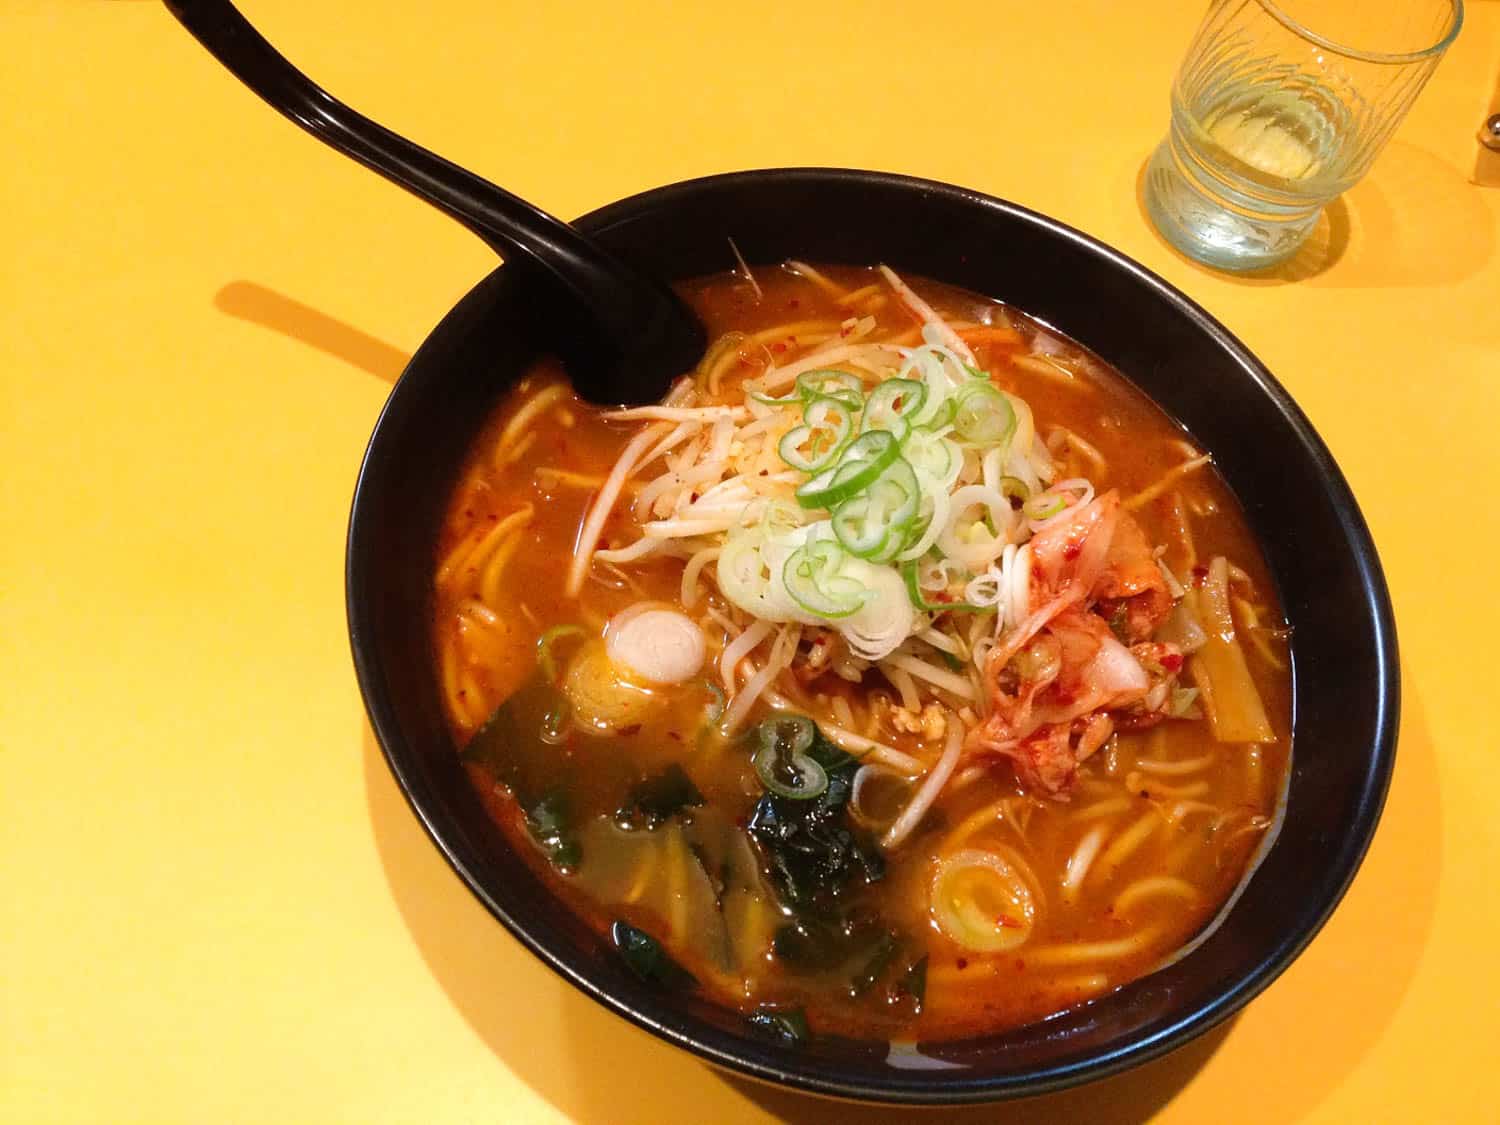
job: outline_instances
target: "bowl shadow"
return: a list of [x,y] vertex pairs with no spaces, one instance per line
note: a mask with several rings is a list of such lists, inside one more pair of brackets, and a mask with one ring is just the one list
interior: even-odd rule
[[367,723],[361,736],[369,810],[377,849],[397,907],[430,972],[463,1017],[509,1071],[566,1116],[583,1122],[683,1122],[703,1120],[705,1106],[714,1106],[719,1121],[775,1119],[798,1122],[901,1122],[923,1117],[961,1122],[1017,1122],[1043,1115],[1124,1125],[1150,1119],[1198,1072],[1230,1033],[1226,1023],[1170,1055],[1121,1075],[1062,1093],[1005,1104],[946,1110],[874,1106],[833,1101],[774,1087],[718,1070],[654,1038],[603,1009],[545,967],[491,917],[456,876],[424,832],[396,784]]
[[778,1121],[801,1125],[892,1125],[920,1120],[950,1122],[960,1125],[1016,1125],[1037,1121],[1088,1122],[1092,1125],[1134,1125],[1154,1119],[1208,1063],[1232,1032],[1233,1018],[1161,1059],[1112,1077],[1053,1094],[956,1109],[870,1106],[851,1103],[836,1103],[769,1086],[736,1076],[724,1076],[727,1084]]
[[[1405,695],[1395,775],[1381,824],[1358,879],[1323,932],[1275,985],[1239,1016],[1161,1059],[1109,1079],[1048,1096],[953,1111],[872,1107],[815,1098],[718,1071],[606,1012],[543,965],[493,920],[452,871],[424,832],[393,779],[367,722],[360,729],[368,811],[381,864],[399,912],[435,982],[502,1065],[560,1112],[579,1121],[699,1121],[708,1105],[720,1121],[902,1122],[941,1113],[943,1120],[1007,1123],[1042,1118],[1128,1124],[1165,1114],[1183,1120],[1295,1120],[1308,1114],[1360,1064],[1398,1011],[1425,949],[1435,910],[1442,858],[1441,808],[1435,750],[1410,676],[1403,676]],[[217,291],[213,304],[227,315],[262,326],[347,362],[389,383],[398,378],[409,358],[403,351],[284,294],[253,282],[235,280]]]
[[825,1100],[724,1073],[616,1018],[555,975],[497,924],[450,869],[407,806],[367,723],[361,733],[368,807],[378,854],[398,910],[437,985],[501,1064],[539,1096],[572,1120],[647,1123],[702,1121],[710,1106],[716,1121],[907,1122],[924,1118],[960,1122],[1084,1121],[1128,1125],[1169,1113],[1182,1121],[1294,1121],[1310,1113],[1356,1069],[1398,1012],[1426,945],[1435,910],[1441,860],[1441,815],[1435,749],[1408,679],[1395,777],[1380,828],[1359,877],[1324,931],[1281,979],[1237,1017],[1161,1059],[1104,1080],[1047,1096],[955,1110],[878,1107]]

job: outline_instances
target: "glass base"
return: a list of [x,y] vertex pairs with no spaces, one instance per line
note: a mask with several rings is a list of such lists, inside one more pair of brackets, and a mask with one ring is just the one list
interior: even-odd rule
[[1144,186],[1144,204],[1153,223],[1168,242],[1190,258],[1216,268],[1233,271],[1253,270],[1274,266],[1292,256],[1314,230],[1322,209],[1317,207],[1291,216],[1253,214],[1219,201],[1196,185],[1180,168],[1169,137],[1159,146],[1148,165]]

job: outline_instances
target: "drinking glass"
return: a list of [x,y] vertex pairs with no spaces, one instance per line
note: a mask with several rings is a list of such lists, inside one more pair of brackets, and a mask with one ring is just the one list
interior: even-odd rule
[[1149,162],[1143,191],[1148,214],[1163,235],[1182,252],[1209,265],[1231,270],[1258,269],[1287,259],[1312,232],[1323,207],[1359,180],[1376,158],[1461,28],[1463,0],[1214,0],[1190,47],[1172,87],[1170,132]]

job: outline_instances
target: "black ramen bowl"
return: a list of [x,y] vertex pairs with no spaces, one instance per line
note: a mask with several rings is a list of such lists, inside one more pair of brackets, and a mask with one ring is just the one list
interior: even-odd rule
[[752,264],[798,259],[867,265],[879,262],[1006,301],[1093,349],[1155,400],[1212,454],[1264,549],[1293,629],[1294,754],[1285,819],[1279,838],[1221,926],[1188,956],[1101,999],[1034,1025],[990,1036],[920,1046],[922,1053],[955,1066],[919,1069],[892,1064],[886,1044],[821,1038],[794,1050],[752,1037],[739,1017],[698,998],[666,993],[635,978],[606,943],[556,900],[487,816],[469,783],[443,720],[429,634],[431,572],[441,513],[465,452],[506,388],[557,338],[561,300],[542,279],[506,265],[478,284],[435,329],[401,376],[375,429],[356,489],[348,542],[347,597],[353,655],[369,715],[394,775],[435,843],[489,911],[542,960],[605,1007],[715,1065],[800,1090],[873,1101],[952,1104],[1039,1093],[1098,1078],[1161,1055],[1228,1018],[1274,979],[1308,943],[1349,885],[1375,828],[1393,764],[1398,705],[1396,641],[1386,587],[1366,525],[1328,450],[1283,388],[1225,328],[1158,277],[1102,244],[1039,214],[953,186],[844,169],[751,171],[675,184],[615,203],[578,220],[581,228],[664,279],[688,278],[729,268],[729,236]]

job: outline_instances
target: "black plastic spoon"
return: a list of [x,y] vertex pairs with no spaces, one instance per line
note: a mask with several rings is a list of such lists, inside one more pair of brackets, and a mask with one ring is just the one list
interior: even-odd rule
[[281,56],[227,0],[165,0],[169,10],[208,51],[266,102],[322,141],[376,171],[464,224],[507,260],[539,266],[576,298],[582,315],[560,343],[562,357],[578,393],[598,403],[646,403],[660,400],[672,379],[691,369],[702,356],[706,339],[700,322],[666,285],[623,262],[568,225],[498,187],[382,127],[334,99]]

